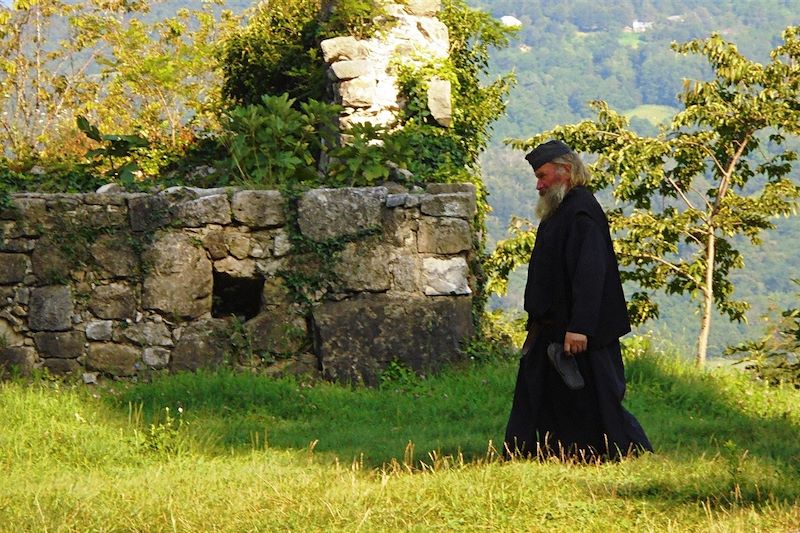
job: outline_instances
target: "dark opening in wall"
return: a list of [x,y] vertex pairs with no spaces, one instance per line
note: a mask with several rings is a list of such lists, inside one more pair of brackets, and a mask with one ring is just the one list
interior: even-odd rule
[[251,278],[234,277],[226,273],[213,271],[213,293],[212,316],[216,318],[226,317],[232,315],[248,320],[254,317],[259,313],[261,306],[261,300],[264,283],[263,277],[259,276]]

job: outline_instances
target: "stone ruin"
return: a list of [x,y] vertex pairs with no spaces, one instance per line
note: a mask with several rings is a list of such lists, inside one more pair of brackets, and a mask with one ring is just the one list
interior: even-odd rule
[[469,266],[475,259],[473,222],[476,209],[474,186],[467,184],[433,184],[410,191],[393,184],[379,187],[311,190],[294,200],[287,200],[278,191],[174,188],[158,193],[14,194],[11,207],[0,210],[0,371],[45,369],[54,374],[77,374],[90,383],[100,375],[141,380],[156,373],[232,366],[269,374],[308,373],[337,381],[376,384],[381,371],[396,360],[418,371],[430,371],[459,358],[459,346],[473,334],[471,293],[475,283]]
[[[340,130],[346,130],[350,125],[368,123],[390,128],[396,125],[397,115],[403,105],[403,100],[398,91],[397,80],[392,67],[392,60],[402,60],[405,64],[447,58],[449,51],[448,27],[434,16],[441,10],[441,0],[406,0],[403,4],[385,3],[384,8],[390,23],[376,36],[368,39],[357,39],[351,36],[338,37],[322,41],[321,46],[324,60],[329,66],[328,72],[334,101],[345,107],[339,122]],[[424,82],[427,86],[427,103],[432,116],[441,126],[448,127],[452,124],[451,85],[449,81],[435,77]]]
[[[475,283],[470,267],[475,260],[475,190],[468,184],[433,184],[412,192],[391,183],[384,187],[314,190],[291,202],[276,191],[173,188],[154,195],[104,192],[68,195],[14,194],[12,208],[0,210],[0,374],[15,367],[25,374],[42,367],[55,374],[81,374],[89,383],[100,375],[118,378],[145,378],[155,373],[231,365],[269,374],[315,374],[331,380],[372,384],[393,360],[419,371],[432,370],[458,358],[460,345],[472,335],[472,289]],[[448,57],[448,28],[436,18],[441,0],[407,0],[384,5],[389,24],[373,38],[336,37],[320,43],[328,66],[332,98],[343,106],[339,129],[366,122],[392,129],[403,105],[391,61],[420,62]],[[450,83],[435,77],[426,81],[430,114],[443,128],[451,125]]]

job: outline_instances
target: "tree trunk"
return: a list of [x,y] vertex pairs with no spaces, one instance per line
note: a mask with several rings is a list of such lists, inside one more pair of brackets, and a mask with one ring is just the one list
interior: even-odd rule
[[695,362],[698,367],[704,366],[707,357],[708,339],[709,335],[714,302],[713,289],[713,276],[715,265],[715,236],[713,227],[708,235],[708,239],[706,245],[706,260],[705,281],[703,289],[703,297],[701,321]]

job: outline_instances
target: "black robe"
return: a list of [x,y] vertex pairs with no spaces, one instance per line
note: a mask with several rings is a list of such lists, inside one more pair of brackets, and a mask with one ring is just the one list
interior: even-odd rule
[[[575,187],[569,191],[553,215],[540,224],[530,262],[525,293],[525,306],[530,321],[540,324],[540,332],[531,350],[521,360],[513,402],[505,439],[506,453],[583,456],[588,458],[602,456],[616,457],[637,450],[653,450],[639,422],[621,405],[625,390],[624,373],[619,338],[631,330],[616,260],[605,214],[593,195],[585,187]],[[588,339],[588,350],[575,357],[587,385],[578,391],[568,389],[547,359],[546,348],[552,342],[562,343],[566,331],[585,334]]]

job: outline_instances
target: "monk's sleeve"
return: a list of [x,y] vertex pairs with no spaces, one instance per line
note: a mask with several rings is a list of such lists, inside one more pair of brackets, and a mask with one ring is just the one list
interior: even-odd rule
[[581,214],[573,221],[566,247],[567,261],[570,271],[572,295],[570,321],[568,325],[568,331],[579,333],[592,337],[596,334],[600,315],[603,311],[601,307],[608,263],[607,259],[608,251],[601,229],[589,216]]

